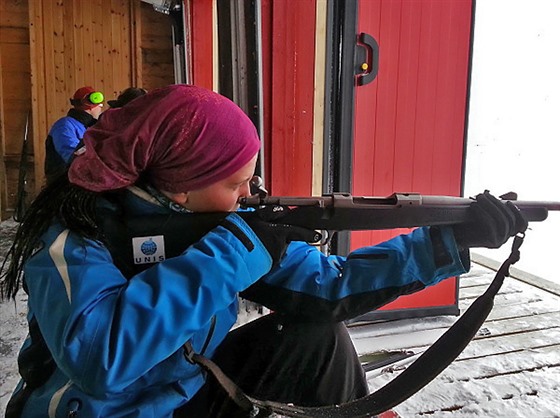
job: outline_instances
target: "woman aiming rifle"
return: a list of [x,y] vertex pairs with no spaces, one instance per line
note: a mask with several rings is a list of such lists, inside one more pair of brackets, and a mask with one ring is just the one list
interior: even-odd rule
[[[360,248],[347,257],[326,256],[308,243],[317,237],[314,231],[273,223],[257,213],[238,215],[238,199],[250,195],[249,183],[255,168],[260,142],[252,122],[233,102],[215,93],[194,86],[176,85],[153,91],[122,108],[110,112],[84,135],[84,147],[78,151],[67,173],[43,190],[28,210],[2,270],[2,297],[14,297],[21,286],[28,294],[30,332],[18,356],[21,379],[8,405],[7,417],[182,417],[247,416],[199,366],[191,361],[193,352],[211,359],[248,394],[256,398],[312,406],[339,404],[367,395],[367,382],[346,328],[341,322],[386,304],[401,295],[412,293],[469,270],[468,248],[474,246],[498,247],[527,225],[513,206],[505,205],[487,193],[477,196],[475,221],[465,226],[420,228],[376,246]],[[131,260],[124,259],[114,234],[125,221],[147,215],[215,211],[231,212],[221,223],[191,245],[186,244],[179,255],[160,262],[140,272],[130,273]],[[272,309],[274,313],[232,330],[236,320],[239,294]]]

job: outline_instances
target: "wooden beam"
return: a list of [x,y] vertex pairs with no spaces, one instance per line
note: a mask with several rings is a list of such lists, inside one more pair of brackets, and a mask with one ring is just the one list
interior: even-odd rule
[[47,133],[47,121],[45,104],[46,100],[45,94],[44,39],[42,34],[43,20],[43,1],[29,1],[30,52],[31,82],[31,99],[32,119],[31,130],[33,134],[35,194],[39,192],[44,182],[44,173],[43,166],[45,155],[44,139]]
[[132,30],[131,33],[131,48],[132,54],[131,61],[132,83],[134,86],[143,87],[142,59],[141,40],[142,35],[141,2],[135,2],[131,2],[130,22]]
[[[7,181],[6,169],[4,159],[0,162],[0,220],[3,219],[2,213],[3,214],[7,205],[7,192],[8,188]],[[5,120],[4,113],[4,100],[0,100],[0,123],[0,146],[0,154],[3,158],[5,155],[5,145],[6,139],[4,125],[3,121]],[[0,98],[4,98],[3,89],[3,71],[0,71]],[[2,55],[0,52],[0,69],[3,69],[2,62]]]
[[318,196],[322,195],[323,181],[324,123],[325,79],[326,59],[326,41],[327,19],[327,0],[317,0],[316,7],[315,48],[315,65],[313,111],[313,136],[312,169],[312,195]]

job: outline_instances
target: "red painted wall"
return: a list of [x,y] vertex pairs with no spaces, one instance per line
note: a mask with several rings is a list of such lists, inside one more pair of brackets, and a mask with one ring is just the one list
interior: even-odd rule
[[264,141],[267,172],[267,187],[273,195],[285,195],[306,196],[311,195],[313,114],[315,36],[315,0],[264,0],[262,5],[263,13],[264,96],[265,124]]
[[193,84],[204,88],[213,89],[213,57],[212,53],[213,39],[212,2],[207,0],[191,0],[191,17],[192,31],[191,29],[192,44]]
[[[385,196],[395,192],[416,192],[426,194],[460,195],[469,66],[471,26],[471,0],[430,0],[418,1],[396,0],[361,0],[359,4],[358,31],[371,34],[379,43],[379,72],[375,81],[356,90],[356,107],[353,182],[352,194],[359,195]],[[413,296],[402,297],[387,309],[417,306],[437,306],[455,303],[455,281],[449,280],[444,283]],[[351,247],[355,248],[385,240],[403,231],[371,231],[351,234]]]

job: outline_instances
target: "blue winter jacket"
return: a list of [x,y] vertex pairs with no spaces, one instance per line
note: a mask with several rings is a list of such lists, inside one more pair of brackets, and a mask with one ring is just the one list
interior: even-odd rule
[[87,128],[86,124],[72,116],[65,116],[54,123],[49,131],[49,135],[52,139],[55,150],[67,165],[68,164],[75,150],[83,136]]
[[[115,266],[111,254],[104,245],[81,237],[57,224],[51,226],[42,238],[42,244],[24,266],[25,282],[28,290],[29,320],[35,318],[45,341],[56,363],[55,371],[44,385],[34,390],[24,407],[23,417],[172,417],[174,410],[192,398],[203,384],[205,378],[199,367],[184,360],[182,345],[189,340],[198,353],[209,339],[204,355],[210,357],[236,321],[239,293],[258,281],[256,293],[272,294],[270,306],[282,295],[293,294],[291,311],[305,314],[303,306],[315,305],[330,308],[335,319],[345,318],[349,296],[368,300],[371,307],[380,306],[401,295],[468,271],[470,261],[461,259],[450,228],[441,227],[441,244],[449,256],[448,264],[436,266],[429,228],[422,228],[379,245],[359,249],[347,257],[325,256],[315,248],[301,242],[291,243],[280,265],[269,273],[272,261],[266,250],[246,223],[235,213],[227,217],[254,243],[251,251],[228,229],[218,226],[177,257],[167,259],[128,279]],[[29,337],[22,350],[29,344]]]
[[65,171],[73,156],[75,150],[78,146],[87,128],[95,124],[96,120],[92,115],[82,110],[71,108],[66,116],[56,121],[51,128],[45,142],[45,156],[44,167],[47,184],[49,184]]

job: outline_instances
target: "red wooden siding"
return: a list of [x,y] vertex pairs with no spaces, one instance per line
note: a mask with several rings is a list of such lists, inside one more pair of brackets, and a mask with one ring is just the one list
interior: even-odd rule
[[192,29],[190,34],[192,37],[192,46],[193,84],[204,88],[213,89],[213,26],[214,28],[213,17],[212,2],[205,0],[191,0],[190,4],[191,8],[191,19]]
[[[460,195],[470,49],[471,15],[471,0],[435,0],[431,1],[383,0],[362,0],[359,4],[358,32],[370,33],[379,43],[379,72],[376,81],[356,89],[355,138],[352,194],[382,196],[397,192],[414,192],[430,194]],[[388,308],[408,306],[408,298],[420,299],[423,306],[429,306],[454,303],[456,282],[450,280],[415,296],[402,298]],[[385,240],[405,230],[352,233],[351,248],[356,248]],[[439,294],[438,300],[431,301],[431,295]]]
[[275,195],[293,195],[306,196],[311,195],[312,163],[313,108],[315,32],[315,0],[281,1],[263,1],[263,37],[267,43],[263,45],[265,107],[270,125],[265,125],[265,152],[266,164],[269,168],[267,184],[270,192]]

